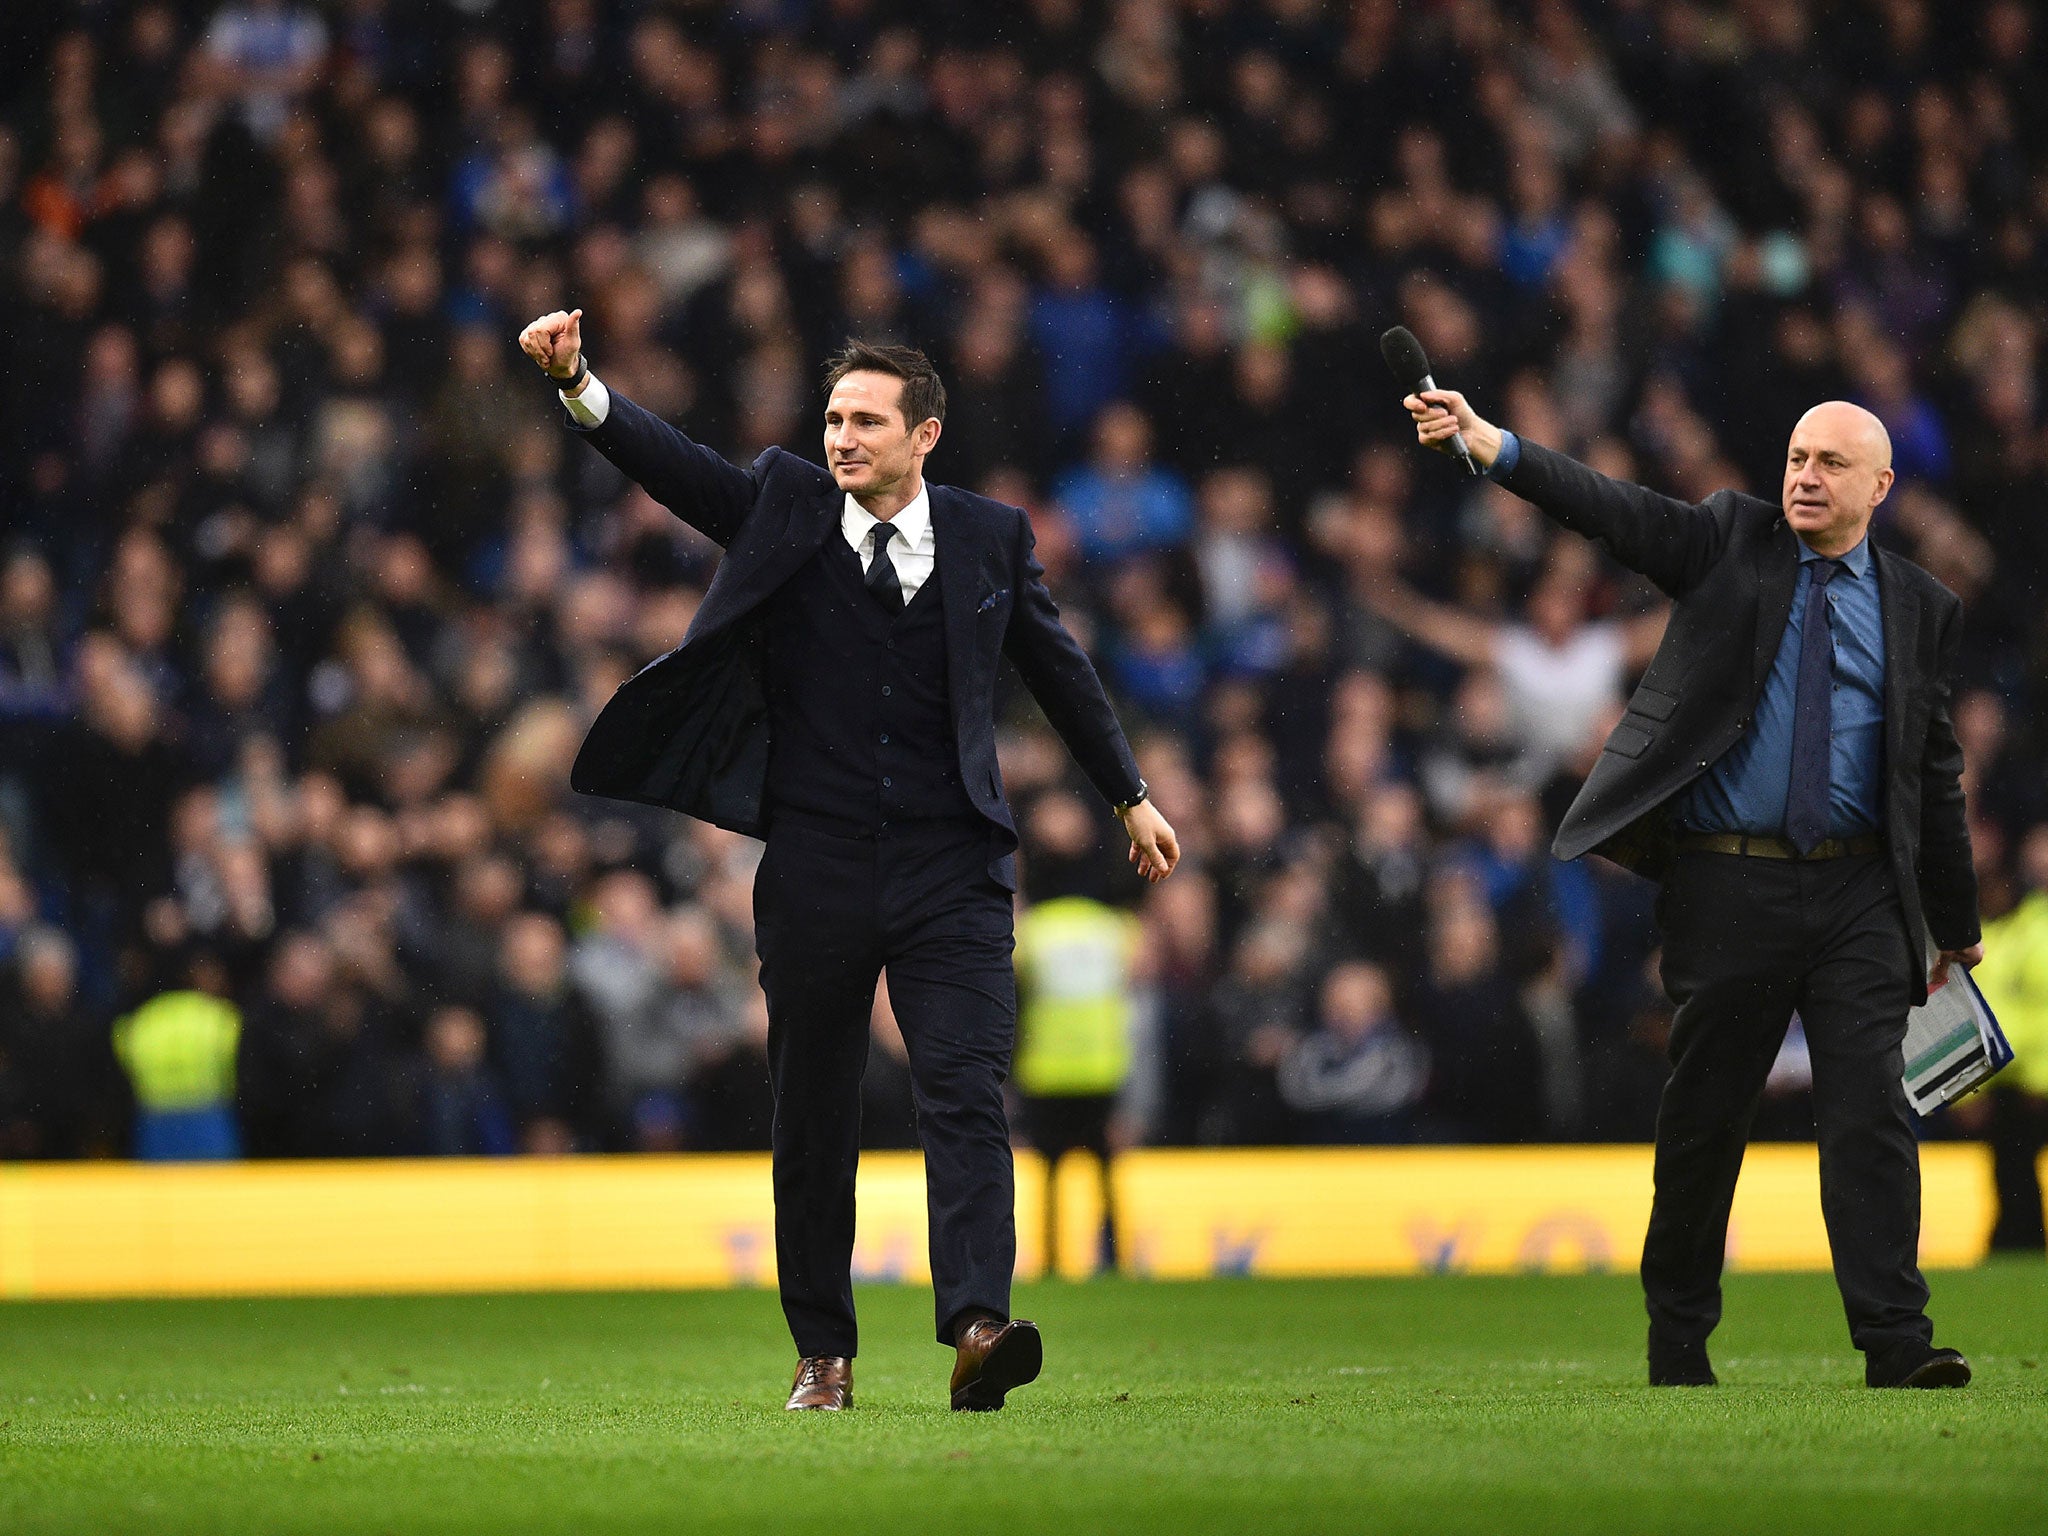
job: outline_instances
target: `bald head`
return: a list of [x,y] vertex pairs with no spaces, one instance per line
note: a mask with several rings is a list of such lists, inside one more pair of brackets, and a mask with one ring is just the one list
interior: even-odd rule
[[1795,425],[1788,448],[1782,500],[1785,518],[1802,540],[1819,553],[1831,557],[1845,554],[1863,539],[1874,511],[1888,493],[1894,479],[1890,436],[1881,421],[1867,409],[1846,401],[1828,401],[1810,408]]
[[1837,400],[1821,403],[1809,409],[1795,426],[1792,441],[1798,443],[1804,433],[1816,441],[1825,439],[1831,442],[1852,444],[1881,468],[1890,469],[1892,461],[1892,446],[1888,431],[1880,419],[1869,410],[1852,402]]

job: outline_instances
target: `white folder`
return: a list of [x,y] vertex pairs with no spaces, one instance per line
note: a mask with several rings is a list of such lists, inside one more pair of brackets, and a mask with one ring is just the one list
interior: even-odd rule
[[[1915,1112],[1926,1114],[1982,1085],[2012,1060],[2014,1054],[1997,1021],[1964,965],[1951,964],[1945,983],[1930,991],[1927,1001],[1909,1012],[1904,1048],[1903,1084]],[[1930,939],[1927,953],[1930,971],[1936,954]]]

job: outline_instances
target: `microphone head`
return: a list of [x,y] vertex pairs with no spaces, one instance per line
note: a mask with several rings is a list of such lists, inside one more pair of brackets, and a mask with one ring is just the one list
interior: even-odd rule
[[1380,347],[1384,360],[1399,384],[1410,391],[1418,388],[1431,371],[1422,346],[1410,330],[1403,326],[1395,326],[1385,331],[1380,338]]

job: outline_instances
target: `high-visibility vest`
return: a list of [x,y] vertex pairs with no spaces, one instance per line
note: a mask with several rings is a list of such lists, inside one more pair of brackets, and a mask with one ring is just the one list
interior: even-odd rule
[[1132,915],[1085,897],[1065,897],[1030,906],[1018,920],[1015,955],[1020,994],[1019,1037],[1013,1074],[1021,1091],[1034,1097],[1115,1094],[1123,1085],[1132,1067],[1130,984],[1141,926]]
[[115,1052],[131,1081],[140,1108],[153,1111],[190,1110],[224,1104],[233,1099],[240,1014],[232,1004],[200,990],[162,992],[116,1022],[112,1033]]
[[2036,891],[2001,918],[1983,926],[1984,961],[1970,972],[2015,1052],[2015,1060],[1995,1081],[1998,1086],[2014,1086],[2048,1097],[2048,892]]

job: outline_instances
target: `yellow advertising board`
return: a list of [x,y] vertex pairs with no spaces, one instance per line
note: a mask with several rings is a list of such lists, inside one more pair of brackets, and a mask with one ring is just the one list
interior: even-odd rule
[[[13,1298],[699,1287],[772,1285],[774,1262],[768,1162],[764,1155],[262,1163],[214,1165],[0,1164],[0,1295]],[[1229,1274],[1292,1276],[1633,1269],[1651,1199],[1648,1148],[1145,1150],[1120,1159],[1114,1180],[1125,1267],[1170,1279]],[[1751,1150],[1736,1198],[1728,1255],[1735,1268],[1823,1268],[1828,1264],[1812,1146],[1759,1146]],[[856,1274],[868,1280],[928,1279],[922,1163],[916,1154],[869,1154],[860,1168]],[[1936,1268],[1980,1259],[1990,1218],[1989,1157],[1974,1145],[1923,1148],[1923,1262]],[[1076,1156],[1058,1169],[1061,1270],[1077,1275],[1089,1269],[1101,1211],[1095,1167]],[[1018,1164],[1019,1274],[1041,1270],[1044,1167],[1026,1154]]]

